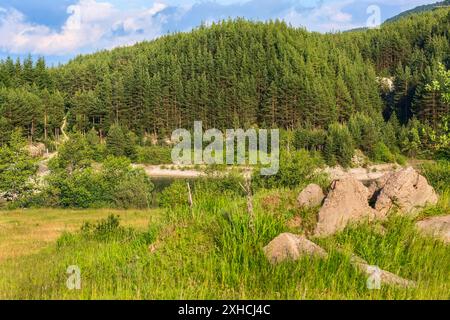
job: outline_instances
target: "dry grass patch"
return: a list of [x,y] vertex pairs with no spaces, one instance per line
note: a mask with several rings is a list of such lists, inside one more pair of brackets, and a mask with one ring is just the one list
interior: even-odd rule
[[40,209],[36,210],[22,210],[6,211],[0,212],[0,263],[8,259],[18,257],[35,253],[53,243],[54,243],[63,232],[72,232],[78,230],[85,221],[96,221],[107,217],[108,215],[113,214],[120,216],[122,224],[140,230],[145,230],[152,219],[156,219],[160,215],[155,215],[150,211],[131,210],[125,211],[101,209],[103,210],[68,210],[46,209]]

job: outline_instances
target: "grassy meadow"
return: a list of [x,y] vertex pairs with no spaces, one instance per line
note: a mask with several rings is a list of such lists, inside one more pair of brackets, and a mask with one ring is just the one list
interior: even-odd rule
[[[217,192],[199,188],[195,194],[193,208],[182,204],[174,204],[166,209],[135,211],[94,210],[81,211],[59,210],[31,210],[0,212],[0,298],[5,299],[450,299],[450,247],[438,240],[419,235],[414,227],[414,220],[426,216],[449,214],[449,194],[444,192],[439,204],[424,211],[417,218],[405,218],[394,214],[388,221],[349,227],[335,236],[323,239],[311,239],[331,253],[326,260],[305,258],[300,261],[271,265],[264,256],[262,248],[277,235],[286,231],[309,234],[314,226],[316,210],[303,211],[295,207],[297,191],[288,189],[260,190],[254,196],[254,220],[252,224],[246,209],[246,199],[237,191]],[[367,290],[365,276],[352,267],[349,261],[353,252],[372,264],[416,282],[416,288],[406,289],[384,286],[379,290]],[[70,290],[66,287],[67,267],[77,265],[81,271],[81,290]],[[113,214],[120,218],[106,218]]]

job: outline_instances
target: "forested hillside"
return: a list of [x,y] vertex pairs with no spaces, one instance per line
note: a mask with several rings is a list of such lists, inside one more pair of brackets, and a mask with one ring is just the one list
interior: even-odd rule
[[385,23],[393,22],[405,17],[415,14],[428,11],[447,6],[450,6],[450,0],[445,0],[443,1],[438,2],[431,4],[418,6],[410,10],[405,11],[396,16],[393,17],[385,21]]
[[[257,23],[241,20],[227,21],[207,27],[201,27],[189,33],[179,33],[133,46],[79,57],[67,64],[56,68],[46,68],[44,58],[35,63],[30,59],[21,62],[8,59],[0,64],[0,138],[4,141],[15,127],[21,127],[30,139],[44,141],[58,139],[63,118],[67,115],[69,131],[87,132],[93,128],[102,136],[106,136],[112,124],[116,123],[142,137],[148,134],[156,134],[161,138],[169,135],[174,128],[192,126],[194,120],[202,120],[205,127],[229,128],[234,127],[279,127],[289,129],[307,128],[326,129],[332,124],[348,122],[353,115],[366,116],[373,121],[389,120],[394,113],[404,126],[414,118],[435,131],[441,130],[444,117],[449,114],[449,106],[441,97],[440,89],[431,89],[427,86],[440,77],[439,68],[440,62],[448,69],[450,65],[450,11],[446,8],[416,15],[385,25],[380,29],[336,34],[320,34],[292,28],[281,22]],[[394,88],[384,85],[386,78],[393,79]]]

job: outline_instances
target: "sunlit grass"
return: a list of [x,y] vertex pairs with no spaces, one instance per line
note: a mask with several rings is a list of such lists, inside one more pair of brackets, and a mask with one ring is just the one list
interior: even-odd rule
[[[415,231],[413,219],[397,217],[376,224],[350,227],[337,235],[326,239],[313,239],[331,254],[325,260],[308,258],[272,266],[263,255],[262,248],[279,233],[292,230],[286,224],[296,214],[305,218],[315,214],[300,212],[291,205],[296,193],[285,190],[273,191],[263,191],[255,195],[255,211],[254,232],[250,227],[250,217],[246,211],[245,197],[205,193],[196,196],[193,210],[181,208],[169,212],[153,211],[121,214],[123,224],[129,226],[144,217],[144,221],[134,237],[128,238],[119,237],[104,241],[82,237],[79,232],[72,233],[75,241],[69,241],[63,245],[51,244],[39,252],[8,260],[0,264],[0,298],[13,299],[256,299],[450,299],[450,248],[440,241],[422,236]],[[416,282],[417,288],[403,289],[386,286],[374,291],[366,289],[366,277],[353,268],[349,262],[351,253],[355,253],[370,263]],[[67,269],[72,264],[81,268],[82,289],[73,291],[66,289]],[[282,198],[279,204],[270,210],[263,204],[267,196],[276,193]],[[61,220],[70,219],[71,215],[63,212],[54,212],[55,217],[61,215]],[[93,216],[104,218],[109,211],[103,211],[97,215],[92,211]],[[86,217],[85,213],[72,212],[82,220]],[[6,214],[11,221],[18,218],[13,214]],[[29,215],[36,217],[41,213],[33,211]],[[144,236],[150,229],[153,236]]]

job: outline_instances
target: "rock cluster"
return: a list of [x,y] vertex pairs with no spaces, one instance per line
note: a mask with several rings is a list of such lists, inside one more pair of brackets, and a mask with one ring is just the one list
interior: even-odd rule
[[[333,181],[329,193],[325,196],[320,186],[312,184],[306,187],[299,195],[297,201],[300,208],[308,208],[320,206],[323,202],[318,214],[318,220],[314,233],[315,237],[329,236],[344,229],[348,224],[386,218],[391,210],[395,209],[405,214],[414,214],[419,209],[431,204],[436,204],[438,200],[437,194],[424,177],[411,167],[389,173],[373,181],[368,188],[361,182],[350,176],[343,177]],[[289,260],[297,260],[303,257],[325,258],[329,257],[326,251],[305,237],[289,233],[283,233],[272,240],[263,250],[268,260],[274,264]],[[415,287],[415,282],[400,277],[390,272],[371,265],[359,257],[353,255],[350,260],[351,265],[360,272],[365,274],[370,281],[375,280],[382,284],[386,284],[406,288]],[[446,243],[450,243],[450,216],[432,218],[418,222],[416,227],[423,233],[443,239]]]
[[314,207],[323,203],[318,215],[318,223],[315,230],[315,236],[328,236],[344,229],[349,223],[353,223],[385,218],[392,209],[397,209],[405,214],[415,214],[420,208],[437,203],[438,197],[435,191],[428,183],[425,177],[421,176],[417,171],[410,167],[392,173],[388,173],[372,182],[368,189],[361,182],[350,176],[339,178],[332,183],[330,193],[325,197],[321,188],[316,185],[310,185],[300,193],[297,201],[300,207]]

